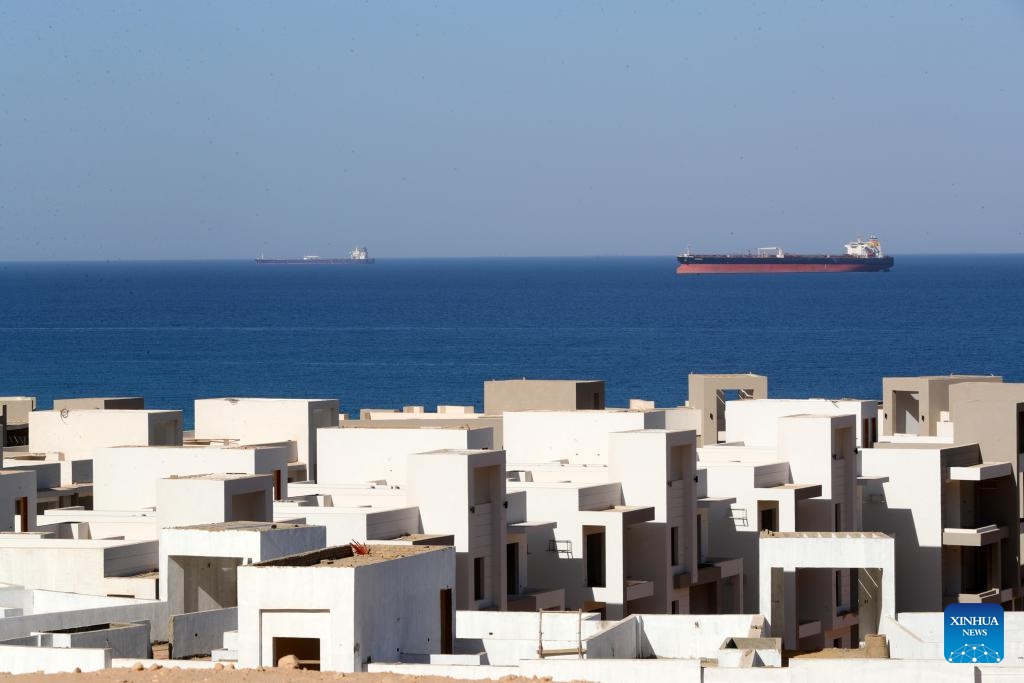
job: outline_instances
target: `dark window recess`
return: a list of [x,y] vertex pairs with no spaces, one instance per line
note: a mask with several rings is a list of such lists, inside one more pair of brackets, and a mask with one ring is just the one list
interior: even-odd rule
[[600,532],[586,535],[586,549],[587,587],[605,587],[605,532]]
[[483,557],[478,557],[474,559],[474,600],[484,600],[484,563],[485,561]]
[[508,543],[506,549],[506,561],[507,581],[506,594],[511,595],[518,594],[519,590],[518,581],[518,573],[519,562],[518,543]]

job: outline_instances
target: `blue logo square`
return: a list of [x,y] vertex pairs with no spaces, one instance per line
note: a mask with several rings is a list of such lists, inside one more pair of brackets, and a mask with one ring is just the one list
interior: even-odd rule
[[988,603],[953,603],[946,607],[944,614],[944,647],[946,661],[952,663],[1000,663],[1005,656],[1004,645],[1004,610],[1000,605]]

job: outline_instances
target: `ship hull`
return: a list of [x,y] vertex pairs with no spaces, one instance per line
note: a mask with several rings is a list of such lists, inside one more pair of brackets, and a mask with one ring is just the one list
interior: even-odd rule
[[304,259],[300,258],[294,259],[274,259],[256,258],[256,263],[262,265],[354,265],[373,264],[376,260],[372,258],[361,259],[331,258]]
[[814,256],[758,257],[744,257],[684,255],[678,258],[677,274],[778,273],[835,272],[872,272],[887,271],[892,268],[895,260],[891,257],[863,258],[851,257]]

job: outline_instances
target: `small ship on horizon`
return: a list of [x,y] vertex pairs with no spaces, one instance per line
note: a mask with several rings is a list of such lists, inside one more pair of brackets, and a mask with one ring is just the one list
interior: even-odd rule
[[368,256],[368,250],[364,247],[355,247],[350,253],[348,257],[323,257],[312,255],[295,258],[266,258],[262,256],[255,259],[256,264],[287,265],[357,265],[371,264],[375,263],[375,259]]
[[816,254],[812,255],[786,254],[780,247],[763,247],[758,249],[756,255],[690,254],[689,249],[678,257],[677,274],[742,273],[848,272],[873,272],[890,270],[894,264],[894,258],[883,254],[878,237],[871,235],[866,241],[860,238],[845,245],[846,253],[842,255]]

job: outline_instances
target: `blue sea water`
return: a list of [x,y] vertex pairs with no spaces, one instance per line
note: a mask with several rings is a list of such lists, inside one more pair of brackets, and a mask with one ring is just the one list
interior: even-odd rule
[[189,423],[194,398],[231,395],[339,398],[344,413],[361,408],[448,403],[482,405],[482,381],[493,378],[597,378],[606,380],[609,405],[623,405],[634,396],[676,406],[685,400],[688,372],[754,372],[768,375],[771,396],[880,398],[882,376],[960,373],[1002,374],[1007,380],[1024,381],[1024,255],[900,256],[890,273],[676,276],[674,258],[478,259],[385,259],[372,266],[258,266],[251,261],[203,262],[0,263],[0,395],[37,395],[43,409],[56,397],[143,394],[149,407],[182,408]]

